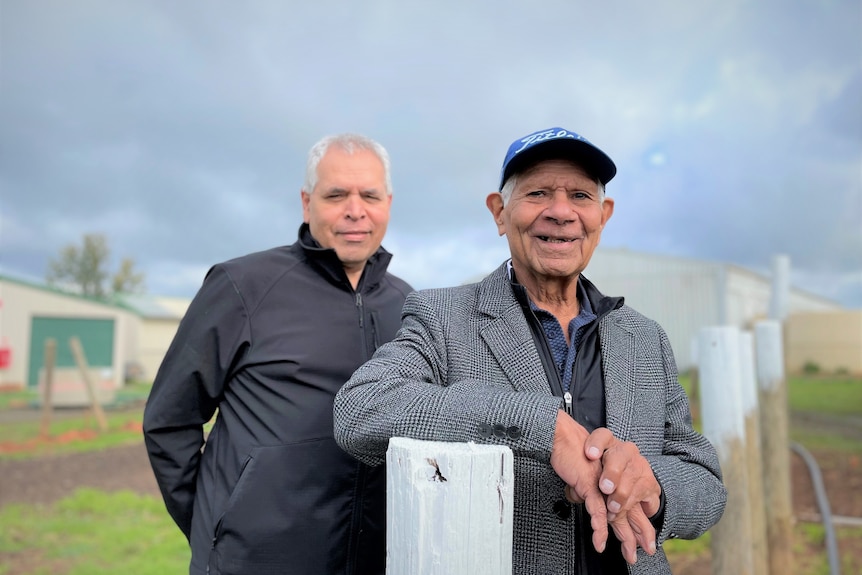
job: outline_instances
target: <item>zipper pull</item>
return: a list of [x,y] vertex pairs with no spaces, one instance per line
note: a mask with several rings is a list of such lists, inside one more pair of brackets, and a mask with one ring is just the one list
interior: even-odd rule
[[364,312],[362,306],[362,299],[361,294],[357,291],[355,298],[355,303],[357,308],[359,312],[359,327],[362,328],[364,327],[364,319],[363,321]]
[[565,404],[566,411],[568,415],[572,416],[572,396],[570,392],[566,391],[563,396]]

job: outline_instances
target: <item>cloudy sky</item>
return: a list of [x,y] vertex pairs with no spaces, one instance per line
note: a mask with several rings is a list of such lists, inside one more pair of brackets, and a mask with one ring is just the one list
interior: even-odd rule
[[395,198],[385,247],[396,254],[390,269],[419,288],[453,284],[489,272],[508,252],[484,205],[484,196],[495,188],[502,159],[510,141],[538,129],[561,125],[585,135],[615,159],[619,172],[608,188],[617,209],[602,238],[602,246],[733,263],[767,273],[775,253],[791,256],[793,286],[862,308],[862,0],[585,1],[346,1],[0,0],[0,271],[26,278],[43,279],[51,257],[89,232],[107,236],[115,268],[122,257],[133,257],[151,294],[192,296],[211,263],[294,241],[301,216],[299,191],[308,147],[325,134],[354,130],[376,138],[392,156]]

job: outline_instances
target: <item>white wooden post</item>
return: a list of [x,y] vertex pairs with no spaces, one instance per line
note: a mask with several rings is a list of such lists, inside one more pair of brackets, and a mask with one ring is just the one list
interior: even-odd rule
[[512,452],[509,447],[391,438],[387,453],[387,575],[511,575],[512,563],[514,484]]
[[770,301],[769,318],[775,320],[784,321],[788,315],[789,309],[790,269],[790,258],[786,255],[777,255],[773,257],[772,268],[771,297]]
[[794,567],[792,546],[793,534],[793,520],[791,496],[787,391],[784,373],[784,360],[781,322],[772,320],[757,322],[755,326],[756,351],[760,406],[763,464],[763,487],[766,504],[767,535],[769,551],[770,574],[777,575],[791,573]]
[[744,414],[750,512],[751,516],[753,565],[755,575],[769,575],[769,570],[766,519],[763,488],[760,419],[760,413],[758,409],[758,388],[755,370],[754,351],[754,339],[751,332],[743,331],[739,335],[742,398],[743,414]]
[[715,446],[722,468],[724,483],[728,491],[728,499],[722,519],[711,529],[712,575],[752,575],[753,565],[751,538],[751,518],[749,498],[745,430],[742,401],[739,331],[735,326],[701,328],[698,347],[700,371],[701,414],[704,434]]

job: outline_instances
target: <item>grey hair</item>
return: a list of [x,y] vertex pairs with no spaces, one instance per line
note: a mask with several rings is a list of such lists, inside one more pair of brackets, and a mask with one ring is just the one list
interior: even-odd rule
[[309,152],[306,167],[305,179],[302,190],[307,193],[312,193],[318,181],[318,165],[330,147],[335,146],[352,155],[356,150],[366,150],[374,153],[381,162],[384,169],[385,187],[387,195],[392,195],[392,187],[390,169],[390,161],[388,153],[384,147],[373,139],[354,133],[345,133],[334,135],[326,136],[313,145]]
[[[500,191],[503,201],[504,206],[508,203],[517,185],[519,173],[518,175],[517,173],[510,176],[506,181]],[[604,202],[605,194],[605,186],[600,180],[596,179],[596,182],[598,189],[600,204]]]

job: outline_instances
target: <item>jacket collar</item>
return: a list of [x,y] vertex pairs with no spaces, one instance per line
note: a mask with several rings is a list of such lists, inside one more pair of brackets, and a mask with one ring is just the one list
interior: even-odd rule
[[[308,261],[322,275],[335,284],[350,284],[343,266],[334,249],[321,247],[311,234],[308,224],[304,223],[299,227],[297,243]],[[356,291],[371,288],[379,283],[385,275],[392,255],[381,246],[369,259],[358,284]]]
[[[477,304],[480,312],[496,317],[502,314],[514,303],[526,304],[526,299],[521,303],[520,298],[527,298],[526,290],[521,285],[509,280],[507,262],[505,262],[481,282]],[[599,319],[610,311],[620,308],[624,303],[624,297],[611,297],[603,295],[582,273],[579,279],[590,302],[591,307]]]

